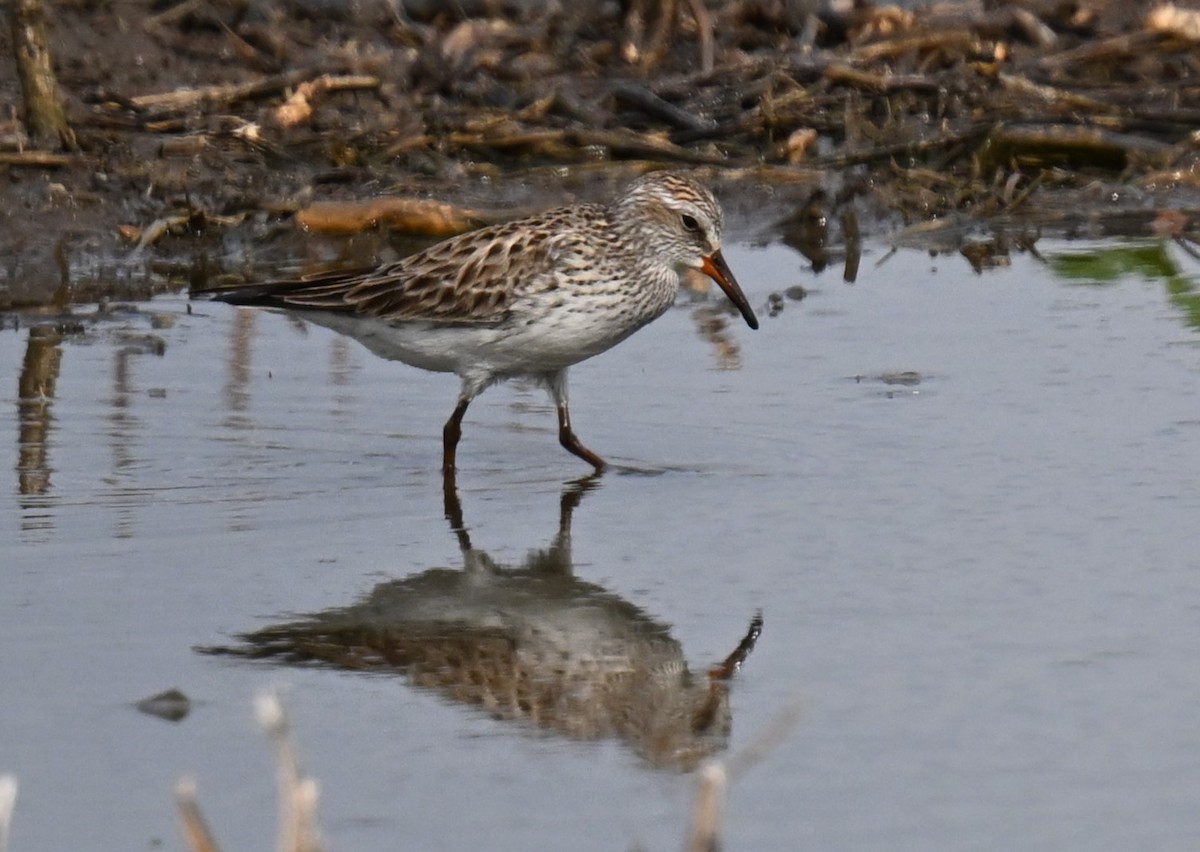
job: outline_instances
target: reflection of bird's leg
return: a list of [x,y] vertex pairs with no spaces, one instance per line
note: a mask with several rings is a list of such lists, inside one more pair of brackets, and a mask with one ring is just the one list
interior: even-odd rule
[[565,449],[593,466],[598,474],[606,468],[604,460],[583,445],[572,431],[569,415],[566,370],[564,369],[548,375],[546,379],[549,390],[557,408],[559,431],[559,442]]
[[601,477],[599,472],[594,472],[588,476],[566,483],[560,498],[560,511],[558,531],[547,553],[553,557],[547,564],[561,567],[562,572],[569,575],[573,570],[571,555],[571,531],[573,511],[578,507],[584,494],[599,486]]
[[737,647],[722,663],[709,670],[709,677],[713,680],[727,680],[733,676],[752,651],[761,633],[763,625],[763,618],[760,610],[753,618],[746,634]]
[[596,471],[589,475],[570,482],[565,486],[560,499],[560,521],[559,528],[560,534],[570,534],[571,520],[572,514],[581,502],[583,495],[599,486],[601,482],[600,472]]
[[453,467],[443,469],[443,487],[444,513],[464,553],[471,549],[471,543],[464,522],[461,504],[457,492],[455,471]]

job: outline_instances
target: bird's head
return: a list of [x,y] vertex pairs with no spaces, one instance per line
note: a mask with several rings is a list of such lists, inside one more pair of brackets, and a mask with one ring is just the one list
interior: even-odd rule
[[757,319],[721,252],[722,212],[709,190],[687,177],[674,172],[651,172],[632,183],[613,209],[619,225],[637,221],[648,244],[653,245],[663,263],[679,271],[689,268],[700,269],[717,283],[737,308],[752,329],[759,328]]

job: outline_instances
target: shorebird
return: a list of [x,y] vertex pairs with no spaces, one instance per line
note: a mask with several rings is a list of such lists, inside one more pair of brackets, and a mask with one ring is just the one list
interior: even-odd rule
[[568,404],[567,368],[611,348],[665,312],[673,304],[682,270],[700,269],[719,285],[753,330],[759,322],[721,253],[722,211],[710,192],[690,178],[674,172],[653,172],[636,179],[610,204],[576,204],[458,235],[408,257],[370,269],[325,272],[287,280],[193,292],[231,304],[282,309],[352,337],[379,356],[429,370],[455,373],[462,379],[457,404],[443,428],[443,471],[453,475],[463,416],[472,400],[497,381],[517,376],[530,377],[546,385],[557,409],[560,445],[601,472],[607,463],[578,440],[571,427]]

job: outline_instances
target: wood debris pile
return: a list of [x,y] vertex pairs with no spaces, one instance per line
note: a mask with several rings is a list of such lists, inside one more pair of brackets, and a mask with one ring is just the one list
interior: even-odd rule
[[441,12],[423,21],[408,16],[378,19],[379,37],[369,44],[354,41],[359,21],[340,38],[338,21],[272,26],[216,4],[185,2],[142,24],[157,41],[176,50],[230,55],[229,83],[157,92],[91,91],[85,128],[123,127],[167,134],[255,126],[284,151],[299,140],[286,131],[304,123],[331,134],[342,152],[331,159],[389,162],[429,169],[445,158],[499,163],[566,162],[631,156],[716,165],[799,162],[826,167],[895,160],[957,160],[954,154],[980,155],[987,166],[1010,163],[1105,168],[1173,164],[1188,153],[1200,117],[1199,12],[1179,8],[1108,4],[1063,14],[1061,6],[1002,6],[991,10],[906,12],[890,6],[802,15],[788,10],[805,4],[748,0],[706,6],[632,1],[625,13],[608,4],[573,12],[529,2],[525,18],[500,15],[461,18]]

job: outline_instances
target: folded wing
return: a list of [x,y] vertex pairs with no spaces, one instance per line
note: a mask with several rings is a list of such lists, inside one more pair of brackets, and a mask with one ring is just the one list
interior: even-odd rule
[[554,243],[549,229],[531,227],[528,221],[500,224],[452,238],[402,260],[381,266],[318,273],[285,280],[223,288],[192,290],[192,295],[236,304],[288,309],[344,312],[393,321],[415,320],[452,323],[491,323],[505,320],[514,300],[532,288],[542,287],[553,266]]

